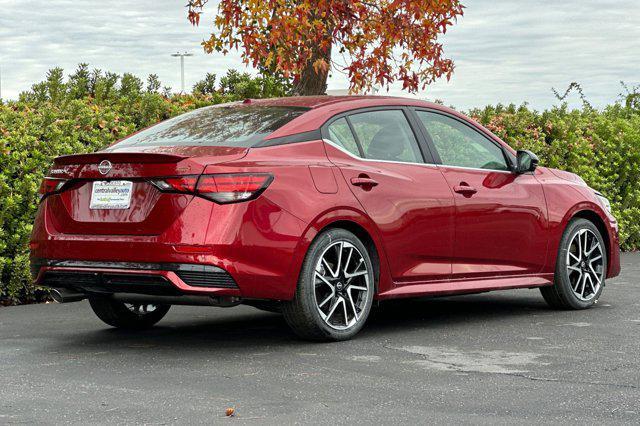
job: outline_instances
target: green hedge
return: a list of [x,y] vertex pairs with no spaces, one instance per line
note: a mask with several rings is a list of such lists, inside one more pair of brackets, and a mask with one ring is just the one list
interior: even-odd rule
[[[96,151],[138,129],[197,107],[248,97],[282,96],[288,94],[288,84],[268,77],[252,77],[231,70],[216,86],[216,76],[210,75],[195,85],[193,95],[170,96],[153,74],[145,83],[130,74],[120,76],[89,69],[83,64],[65,81],[61,69],[50,70],[46,80],[21,95],[19,100],[0,105],[0,304],[25,303],[42,300],[47,294],[31,284],[28,261],[28,245],[33,219],[38,203],[37,192],[41,179],[50,166],[52,159],[58,155]],[[533,111],[525,106],[494,106],[473,110],[468,113],[514,147],[530,149],[540,156],[542,164],[578,173],[593,187],[610,198],[616,217],[620,220],[623,249],[634,250],[640,246],[640,113],[633,104],[615,104],[601,111],[594,110],[587,106],[580,110],[570,110],[562,106],[542,112]]]

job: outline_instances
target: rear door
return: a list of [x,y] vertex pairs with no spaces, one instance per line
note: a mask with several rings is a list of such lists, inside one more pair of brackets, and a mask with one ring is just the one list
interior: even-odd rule
[[451,192],[440,170],[431,162],[431,157],[418,142],[416,135],[404,108],[360,111],[336,117],[324,126],[323,133],[329,158],[342,172],[353,193],[380,230],[393,280],[399,284],[449,278],[451,271],[450,257],[453,249],[453,217],[454,207]]
[[456,208],[455,221],[455,244],[452,268],[453,278],[465,278],[504,275],[532,274],[541,271],[546,257],[547,237],[546,203],[541,185],[532,174],[517,174],[513,173],[503,148],[496,142],[459,118],[433,111],[417,110],[416,115],[426,130],[429,141],[442,171],[453,193]]

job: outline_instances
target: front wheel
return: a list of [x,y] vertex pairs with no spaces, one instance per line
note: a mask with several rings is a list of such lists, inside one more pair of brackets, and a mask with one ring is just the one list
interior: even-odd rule
[[591,222],[585,219],[578,218],[571,221],[565,230],[561,240],[556,263],[554,286],[540,288],[542,294],[547,303],[552,307],[560,309],[585,309],[594,305],[600,297],[604,287],[607,268],[607,256],[603,238],[596,226]]
[[104,322],[109,325],[117,328],[130,329],[143,329],[151,327],[163,318],[170,309],[170,305],[158,305],[120,302],[106,297],[93,297],[89,299],[90,305],[95,314]]
[[295,295],[293,300],[282,304],[282,311],[288,324],[299,337],[312,340],[345,340],[354,336],[363,326],[371,309],[374,293],[374,277],[372,261],[367,250],[361,241],[352,233],[342,229],[331,229],[320,234],[311,245],[304,261]]

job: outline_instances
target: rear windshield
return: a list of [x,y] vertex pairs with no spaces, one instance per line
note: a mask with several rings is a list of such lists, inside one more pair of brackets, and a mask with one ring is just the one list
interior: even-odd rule
[[118,143],[114,147],[157,146],[221,146],[250,147],[261,141],[263,138],[308,110],[307,108],[274,106],[234,106],[220,107],[213,106],[199,109],[167,120],[131,136]]

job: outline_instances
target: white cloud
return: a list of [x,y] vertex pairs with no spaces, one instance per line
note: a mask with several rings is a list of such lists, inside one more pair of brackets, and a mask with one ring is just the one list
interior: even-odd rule
[[589,100],[596,105],[603,105],[614,100],[620,91],[620,80],[639,83],[640,58],[637,54],[640,49],[640,10],[636,0],[605,1],[599,0],[546,0],[530,1],[524,0],[504,2],[481,0],[470,0],[464,17],[445,37],[445,52],[456,61],[457,68],[451,83],[439,82],[431,87],[427,97],[440,98],[451,104],[465,108],[490,103],[530,102],[534,107],[546,107],[556,102],[551,87],[563,90],[574,80],[581,83]]
[[[442,100],[461,109],[492,103],[529,102],[535,107],[542,108],[556,103],[550,87],[564,90],[572,80],[580,82],[590,100],[597,105],[603,105],[615,99],[620,90],[619,80],[639,83],[640,13],[636,0],[566,0],[562,2],[551,0],[515,0],[511,1],[467,0],[465,16],[444,36],[445,54],[456,61],[456,72],[450,82],[440,81],[418,96]],[[184,2],[172,0],[139,1],[15,0],[0,0],[0,55],[3,96],[11,98],[43,78],[47,70],[59,65],[69,73],[81,62],[88,62],[91,66],[117,72],[132,72],[142,77],[156,72],[165,84],[179,88],[179,61],[169,55],[176,51],[189,51],[196,55],[186,59],[187,87],[208,72],[224,73],[229,68],[245,69],[237,53],[225,56],[204,54],[199,43],[208,36],[212,16],[205,14],[198,29],[187,23]],[[345,88],[348,84],[344,76],[335,74],[328,84],[331,89]],[[395,85],[389,93],[403,95]]]

